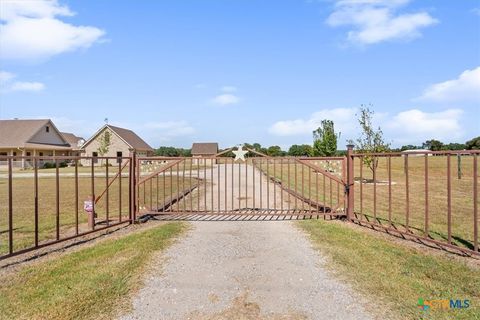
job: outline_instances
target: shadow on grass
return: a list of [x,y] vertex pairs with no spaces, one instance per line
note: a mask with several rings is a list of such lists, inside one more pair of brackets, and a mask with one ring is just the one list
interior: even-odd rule
[[[452,236],[451,244],[448,243],[448,235],[437,231],[429,231],[428,236],[426,236],[424,230],[420,228],[406,225],[406,224],[390,221],[384,218],[374,217],[372,215],[355,213],[356,220],[355,223],[362,226],[367,227],[376,231],[383,231],[390,235],[403,239],[416,242],[431,248],[443,250],[457,255],[475,257],[480,257],[479,253],[474,251],[474,246],[472,242],[459,236]],[[376,224],[383,230],[378,230],[377,226],[372,224]]]

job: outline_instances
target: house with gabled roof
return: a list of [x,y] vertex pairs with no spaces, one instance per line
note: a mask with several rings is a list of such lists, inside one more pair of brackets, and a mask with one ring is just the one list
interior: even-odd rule
[[[152,156],[154,151],[153,148],[134,132],[128,129],[118,127],[107,124],[102,127],[89,139],[85,142],[81,148],[83,152],[82,156],[95,157],[117,157],[116,163],[123,162],[121,157],[127,157],[134,153],[136,153],[138,157]],[[81,161],[83,165],[91,165],[90,159],[85,159]],[[102,161],[93,160],[99,164],[106,164]]]
[[193,158],[193,163],[196,164],[205,164],[206,158],[210,158],[211,159],[206,162],[211,163],[216,163],[216,160],[212,160],[211,158],[215,156],[218,152],[218,143],[210,142],[205,142],[201,143],[194,143],[192,144],[191,153]]
[[[0,120],[0,156],[67,156],[71,155],[72,147],[50,119],[30,119],[26,120],[20,119],[12,120]],[[24,168],[31,167],[32,160],[18,158],[18,160],[14,160],[14,166]]]

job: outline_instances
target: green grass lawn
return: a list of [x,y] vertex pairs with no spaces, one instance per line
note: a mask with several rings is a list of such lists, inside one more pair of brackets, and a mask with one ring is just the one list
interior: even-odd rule
[[[467,261],[425,252],[417,248],[409,247],[394,242],[384,234],[376,234],[360,227],[348,226],[339,221],[307,220],[298,222],[299,226],[309,234],[315,246],[328,257],[327,264],[333,273],[346,280],[359,292],[366,295],[372,303],[372,310],[380,308],[388,310],[390,315],[402,319],[480,319],[480,266],[467,265]],[[425,300],[442,299],[453,299],[470,300],[471,308],[463,310],[433,311],[424,312],[417,308],[417,303],[420,298]]]
[[129,306],[129,294],[139,288],[142,272],[154,253],[165,249],[171,243],[173,239],[184,231],[186,227],[181,223],[176,222],[162,225],[143,231],[137,232],[118,239],[108,239],[92,247],[87,248],[26,267],[15,273],[0,277],[0,319],[110,319]]

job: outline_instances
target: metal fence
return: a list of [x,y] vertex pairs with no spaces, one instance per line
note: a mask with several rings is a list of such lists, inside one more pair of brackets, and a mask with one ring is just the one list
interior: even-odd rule
[[[99,157],[94,160],[90,157],[25,157],[15,156],[11,157],[1,156],[0,161],[7,164],[0,168],[0,259],[9,257],[109,228],[132,221],[132,176],[133,163],[129,157],[121,158]],[[16,160],[33,164],[31,169],[21,170],[12,166]],[[84,205],[89,205],[96,216],[93,223],[88,222],[89,213],[84,211]],[[51,163],[48,169],[41,169],[44,163]],[[92,164],[89,166],[83,166],[87,162]]]
[[479,218],[478,213],[478,160],[479,150],[467,151],[444,151],[434,152],[430,151],[398,153],[355,154],[350,150],[348,155],[350,175],[348,183],[350,190],[349,197],[350,201],[348,218],[357,223],[366,225],[409,238],[414,238],[426,244],[457,250],[466,253],[479,254],[478,233]]
[[[461,151],[355,154],[350,147],[346,157],[275,157],[261,156],[247,157],[245,162],[222,156],[198,158],[180,157],[45,157],[0,156],[0,196],[0,260],[50,245],[151,216],[211,217],[234,216],[244,219],[297,219],[325,217],[344,217],[350,221],[428,244],[456,250],[468,254],[480,255],[478,240],[478,158],[480,151]],[[32,164],[32,169],[22,170],[13,166],[15,160]]]
[[[251,157],[243,162],[235,162],[233,158],[225,157],[183,158],[159,157],[137,158],[137,174],[139,178],[136,186],[138,215],[166,215],[177,214],[196,216],[206,215],[237,216],[299,217],[326,215],[344,215],[344,158],[295,158]],[[329,169],[323,168],[322,163],[329,164]]]

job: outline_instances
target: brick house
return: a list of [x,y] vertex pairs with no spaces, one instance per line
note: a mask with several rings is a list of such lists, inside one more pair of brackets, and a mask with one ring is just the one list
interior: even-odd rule
[[[134,152],[140,157],[150,156],[153,155],[154,150],[141,138],[134,132],[130,130],[106,124],[101,128],[89,139],[85,142],[81,148],[83,153],[82,156],[91,156],[95,157],[99,156],[110,157],[128,157]],[[105,147],[105,142],[101,142],[105,140],[105,135],[107,135],[109,140],[107,149],[105,153],[101,154],[100,150],[103,144]],[[81,161],[83,165],[91,165],[90,159],[85,159]],[[96,160],[95,162],[102,166],[105,162]],[[117,164],[120,160],[115,161]]]

